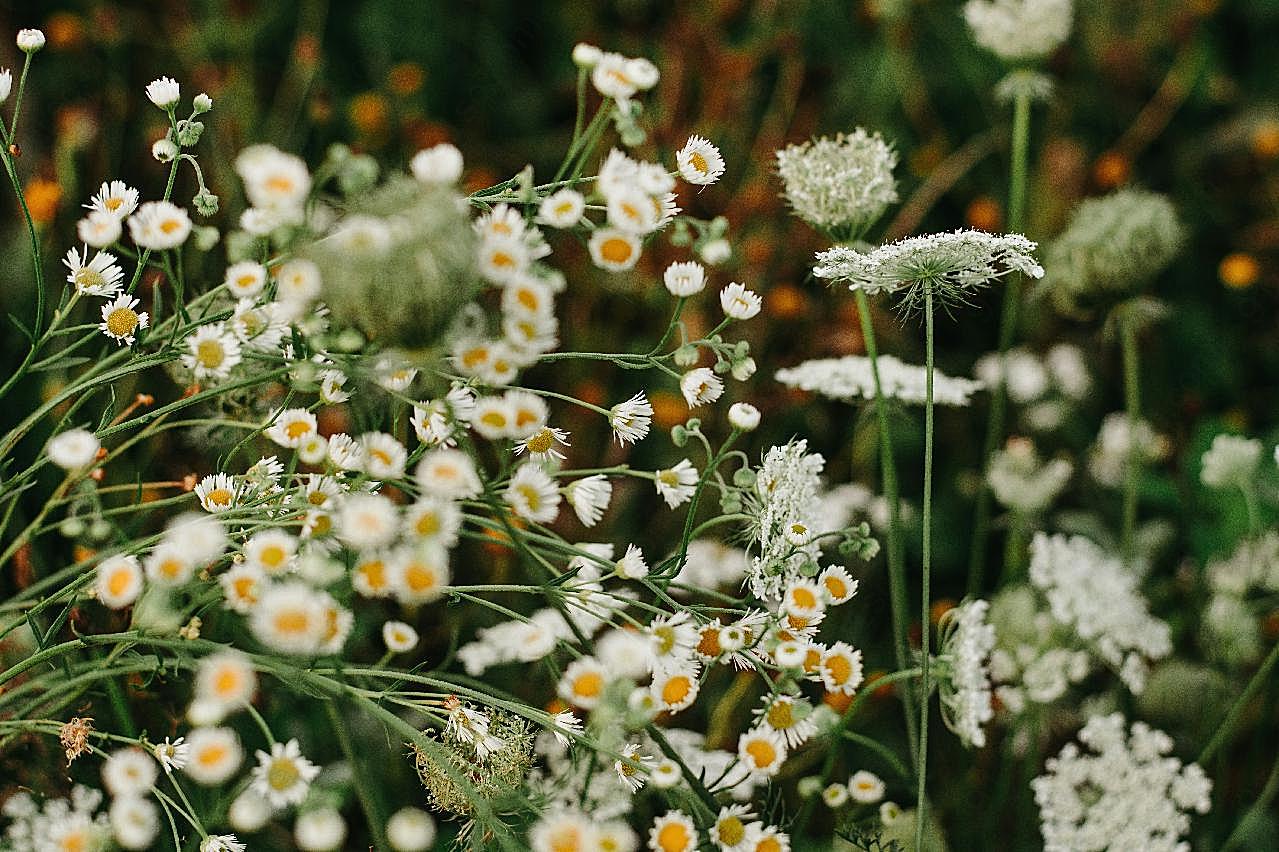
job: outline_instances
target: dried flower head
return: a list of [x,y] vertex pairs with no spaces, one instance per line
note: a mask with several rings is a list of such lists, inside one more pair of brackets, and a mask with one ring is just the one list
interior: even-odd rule
[[487,720],[482,739],[494,748],[477,748],[474,725],[450,724],[441,735],[430,735],[431,746],[411,744],[418,776],[428,792],[433,807],[455,816],[474,816],[477,797],[496,807],[506,798],[519,792],[534,761],[533,747],[535,736],[527,720],[500,710],[490,710],[485,715]]
[[63,725],[59,732],[59,740],[65,752],[68,766],[78,757],[89,751],[88,736],[93,733],[93,717],[74,717]]

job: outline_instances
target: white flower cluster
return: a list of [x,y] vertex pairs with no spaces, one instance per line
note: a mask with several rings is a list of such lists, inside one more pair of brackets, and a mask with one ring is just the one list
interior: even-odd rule
[[941,679],[940,696],[944,720],[966,746],[982,748],[986,741],[984,726],[994,716],[991,680],[987,663],[996,642],[995,628],[985,621],[990,604],[983,600],[972,600],[948,610],[940,627],[942,634],[940,657],[948,665]]
[[986,285],[1014,270],[1033,278],[1041,278],[1045,272],[1032,255],[1038,244],[1018,234],[998,235],[976,230],[959,230],[952,232],[911,237],[864,252],[842,245],[817,253],[814,276],[846,283],[850,289],[863,289],[868,295],[924,285],[964,293]]
[[1073,0],[969,0],[964,7],[964,15],[977,43],[1007,61],[1014,62],[1040,59],[1053,51],[1068,38],[1071,30]]
[[[786,386],[817,393],[837,400],[875,399],[875,389],[871,358],[852,355],[839,358],[809,360],[794,367],[780,369],[775,378]],[[926,368],[905,363],[892,355],[880,355],[876,363],[884,396],[909,404],[923,404],[926,399]],[[968,406],[972,395],[983,387],[982,382],[958,377],[951,377],[934,370],[933,395],[935,404],[958,406]]]
[[1202,467],[1200,477],[1203,484],[1213,488],[1224,488],[1232,486],[1249,488],[1263,450],[1260,440],[1225,434],[1215,436],[1209,450],[1204,453],[1201,460]]
[[[14,850],[30,850],[34,852],[56,852],[69,849],[99,849],[112,837],[114,820],[105,813],[95,813],[103,800],[102,792],[77,784],[72,789],[69,798],[48,799],[41,805],[28,792],[20,790],[8,797],[0,811],[10,822],[4,835],[5,847]],[[126,832],[116,837],[128,841],[136,839],[139,834]],[[125,848],[140,849],[148,847],[149,839],[141,845],[126,845]],[[152,813],[153,818],[158,830],[158,815]]]
[[1060,458],[1044,461],[1039,458],[1033,442],[1023,438],[1009,439],[1005,448],[997,451],[988,463],[987,481],[997,501],[1017,513],[1025,515],[1036,515],[1046,510],[1068,484],[1074,468],[1068,460]]
[[1137,587],[1137,579],[1118,559],[1108,555],[1092,542],[1080,536],[1047,535],[1041,532],[1032,540],[1029,573],[1031,582],[1047,599],[1052,616],[1058,622],[1067,625],[1115,671],[1133,693],[1143,691],[1149,661],[1161,659],[1172,651],[1170,628],[1166,623],[1150,615]]
[[1139,463],[1147,464],[1161,460],[1168,454],[1170,447],[1168,438],[1155,432],[1151,425],[1143,420],[1137,421],[1135,428],[1130,428],[1128,416],[1123,412],[1113,412],[1104,418],[1096,440],[1089,453],[1088,468],[1091,475],[1100,484],[1113,488],[1120,486],[1124,480],[1130,457],[1134,455]]
[[1092,381],[1082,350],[1071,344],[1056,344],[1041,354],[1024,347],[1013,347],[1001,356],[997,351],[979,357],[974,366],[974,376],[991,389],[1003,385],[1010,401],[1025,408],[1020,412],[1022,420],[1028,427],[1037,431],[1048,431],[1059,427],[1073,406],[1087,399],[1092,386]]
[[1090,718],[1078,735],[1084,749],[1072,741],[1046,763],[1046,773],[1030,782],[1041,813],[1041,826],[1046,852],[1100,852],[1117,849],[1151,852],[1190,852],[1190,844],[1183,839],[1190,829],[1190,812],[1208,813],[1212,784],[1198,764],[1185,765],[1171,754],[1174,742],[1167,735],[1138,721],[1129,727],[1120,713]]
[[784,195],[796,216],[812,225],[828,232],[855,236],[879,218],[887,207],[898,200],[893,170],[897,163],[897,154],[878,133],[870,134],[860,127],[849,134],[839,134],[833,138],[823,137],[797,145],[791,145],[776,152],[777,170],[784,185]]
[[1210,648],[1216,655],[1232,665],[1245,664],[1258,658],[1263,650],[1258,608],[1251,598],[1258,593],[1264,596],[1279,592],[1279,533],[1268,531],[1256,538],[1243,539],[1228,558],[1215,560],[1208,564],[1205,574],[1211,597],[1204,613],[1203,625]]
[[815,531],[811,525],[818,511],[821,488],[820,475],[825,463],[821,454],[807,453],[807,442],[803,439],[769,449],[758,473],[755,485],[756,507],[756,540],[759,550],[752,560],[748,577],[751,592],[760,600],[778,600],[783,588],[798,576],[803,565],[816,561],[819,554],[819,544],[810,538]]

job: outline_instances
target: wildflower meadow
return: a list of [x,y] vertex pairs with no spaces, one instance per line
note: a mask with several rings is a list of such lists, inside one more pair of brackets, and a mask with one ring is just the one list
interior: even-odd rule
[[1150,851],[1279,849],[1279,339],[1276,332],[1279,171],[1279,7],[1265,0],[895,0],[675,3],[134,2],[0,3],[0,635],[0,851],[527,850],[538,852]]

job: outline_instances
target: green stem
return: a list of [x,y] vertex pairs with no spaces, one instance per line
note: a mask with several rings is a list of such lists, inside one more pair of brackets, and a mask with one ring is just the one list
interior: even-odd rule
[[[1014,100],[1008,227],[1011,232],[1021,233],[1025,230],[1031,98],[1027,92],[1019,91]],[[983,590],[987,542],[992,511],[990,491],[983,477],[977,493],[968,574],[968,595],[979,596]],[[1011,346],[1016,333],[1018,308],[1020,297],[1020,276],[1015,274],[1007,277],[1004,291],[998,341],[1001,370],[1004,356]],[[984,470],[1003,438],[1007,401],[1005,382],[1001,381],[997,387],[991,389],[991,402],[981,461]]]
[[1234,703],[1210,740],[1200,753],[1196,761],[1203,766],[1228,742],[1239,722],[1247,706],[1255,697],[1257,693],[1267,681],[1271,672],[1279,661],[1279,641],[1274,647],[1253,676],[1239,697]]
[[356,780],[355,787],[356,794],[366,819],[374,846],[381,852],[389,849],[384,829],[385,821],[373,792],[375,786],[362,773],[358,755],[355,749],[345,721],[339,713],[335,702],[325,702],[327,713],[338,742]]
[[1125,403],[1129,437],[1123,500],[1121,550],[1126,561],[1133,558],[1133,539],[1137,518],[1140,469],[1139,448],[1136,439],[1137,426],[1140,416],[1140,380],[1137,339],[1135,325],[1124,317],[1120,317],[1119,330],[1121,341],[1124,376]]
[[1221,852],[1228,852],[1241,846],[1245,837],[1245,832],[1254,814],[1260,815],[1264,814],[1279,793],[1279,759],[1276,759],[1265,784],[1257,799],[1247,811],[1221,848]]
[[926,770],[928,735],[928,713],[930,690],[930,595],[932,483],[934,424],[933,398],[934,384],[934,329],[932,283],[925,282],[926,385],[925,404],[925,447],[922,516],[921,599],[921,684],[920,695],[919,748],[917,756],[917,808],[915,832],[915,848],[922,851],[926,808]]
[[[875,388],[875,406],[880,436],[880,460],[884,495],[889,507],[889,523],[887,557],[895,658],[898,669],[906,669],[909,656],[907,584],[900,521],[900,499],[893,447],[889,423],[888,401],[882,391],[878,362],[877,344],[871,319],[868,296],[859,287],[854,293]],[[917,755],[918,742],[911,685],[907,682],[903,686],[904,707],[908,739],[913,760]]]

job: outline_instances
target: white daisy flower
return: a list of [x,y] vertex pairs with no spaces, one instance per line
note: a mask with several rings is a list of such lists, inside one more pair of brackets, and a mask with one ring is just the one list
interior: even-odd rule
[[183,771],[197,783],[206,786],[219,786],[230,780],[239,769],[244,759],[244,753],[238,736],[232,729],[224,727],[207,727],[194,729],[187,738],[189,759]]
[[638,580],[648,576],[649,567],[645,561],[642,550],[636,545],[630,543],[621,559],[615,563],[615,570],[618,576],[625,579]]
[[654,676],[650,689],[652,696],[662,710],[669,713],[676,713],[692,705],[697,697],[700,687],[698,676],[698,669],[696,665],[686,665],[681,667],[667,670],[661,670]]
[[327,611],[324,600],[309,586],[300,582],[287,582],[267,586],[250,614],[250,628],[255,637],[266,646],[281,653],[301,655],[315,655],[324,640],[328,627],[326,623]]
[[614,769],[618,777],[631,793],[636,792],[644,786],[648,765],[653,762],[653,757],[641,754],[641,746],[637,744],[627,744],[622,750],[619,758],[614,763]]
[[861,684],[864,678],[861,651],[853,648],[844,642],[836,642],[823,652],[817,671],[828,691],[841,693],[845,695],[852,695]]
[[258,296],[265,288],[267,280],[267,270],[263,265],[254,261],[242,261],[229,266],[226,270],[223,284],[231,294],[237,298],[253,298]]
[[568,703],[584,710],[590,710],[599,705],[607,682],[607,674],[603,666],[594,657],[584,656],[570,663],[563,672],[557,687],[558,695]]
[[121,220],[112,214],[94,210],[77,222],[77,237],[84,243],[95,248],[104,248],[111,245],[120,239],[123,228]]
[[299,804],[306,798],[310,785],[321,769],[302,756],[298,740],[292,739],[285,743],[273,743],[269,753],[260,750],[256,752],[258,764],[252,772],[252,789],[277,809]]
[[173,249],[183,244],[191,233],[192,225],[190,218],[185,210],[167,201],[153,201],[142,204],[128,219],[130,235],[134,243],[143,249],[160,250]]
[[663,275],[663,283],[667,290],[676,297],[686,298],[695,295],[705,288],[706,272],[703,266],[695,261],[673,262],[668,266]]
[[183,736],[173,740],[166,737],[164,742],[155,744],[152,749],[152,753],[166,774],[171,774],[174,769],[183,769],[187,764],[190,758],[190,749]]
[[718,148],[708,140],[700,136],[694,135],[689,138],[684,146],[677,154],[677,163],[680,174],[688,182],[697,185],[707,185],[715,183],[725,172],[725,161]]
[[232,370],[242,360],[240,343],[233,334],[227,331],[223,323],[214,323],[199,327],[186,341],[187,350],[181,357],[182,364],[191,371],[197,381],[226,379]]
[[514,445],[514,451],[517,456],[527,453],[531,459],[545,463],[550,462],[554,459],[563,460],[567,457],[557,449],[555,445],[569,446],[568,433],[564,430],[548,426],[544,426]]
[[322,286],[322,280],[318,266],[310,260],[299,258],[285,262],[275,269],[274,273],[277,286],[277,298],[287,304],[295,306],[308,305],[319,297]]
[[360,437],[364,472],[373,478],[381,480],[403,478],[407,459],[407,451],[399,441],[389,434],[378,432],[368,432]]
[[537,221],[542,224],[559,229],[565,229],[573,227],[580,223],[585,210],[585,200],[581,193],[566,187],[544,198],[540,204]]
[[482,491],[482,485],[471,457],[460,450],[441,448],[424,454],[415,473],[417,483],[424,492],[450,499],[468,499],[479,495]]
[[730,318],[740,320],[748,320],[759,314],[762,304],[762,299],[759,295],[737,282],[732,282],[720,291],[720,302],[725,315]]
[[180,87],[178,82],[166,76],[157,79],[148,84],[146,88],[146,95],[153,104],[164,110],[169,110],[177,104],[180,98]]
[[714,403],[722,394],[724,389],[724,383],[710,368],[700,367],[687,372],[681,377],[680,384],[681,391],[689,408],[694,408],[704,404]]
[[108,252],[98,251],[90,261],[87,249],[82,252],[73,248],[68,250],[63,262],[70,272],[66,280],[82,295],[109,297],[115,295],[120,289],[124,274],[114,255]]
[[593,232],[588,242],[588,247],[593,261],[597,267],[614,272],[625,271],[634,267],[641,253],[641,246],[639,238],[633,234],[616,228],[599,228]]
[[131,215],[137,208],[139,201],[139,190],[129,187],[124,181],[118,180],[103,182],[98,192],[85,207],[93,212],[99,212],[110,216],[119,221]]
[[741,735],[738,742],[738,757],[752,777],[765,778],[775,775],[787,757],[787,748],[784,736],[773,729],[759,726]]
[[176,541],[163,541],[149,554],[144,562],[147,579],[159,585],[170,586],[179,586],[190,580],[193,575],[196,567],[184,545]]
[[410,651],[418,644],[419,638],[417,631],[409,624],[399,621],[388,621],[383,624],[382,631],[382,637],[387,649],[395,653],[405,653]]
[[539,464],[531,462],[522,465],[516,470],[503,494],[503,498],[516,514],[529,521],[536,523],[550,523],[556,518],[561,500],[561,496],[554,480]]
[[691,499],[699,479],[699,473],[689,459],[685,458],[671,468],[656,471],[654,475],[654,484],[657,491],[671,509],[676,508]]
[[267,437],[281,447],[290,448],[297,448],[305,438],[317,431],[317,421],[313,412],[300,408],[291,408],[279,411],[273,416],[271,424],[264,432]]
[[109,337],[124,345],[134,345],[136,331],[149,327],[149,313],[136,311],[140,301],[123,293],[116,296],[114,300],[102,306],[101,311],[102,321],[99,326],[99,330]]
[[612,407],[609,418],[615,439],[622,444],[635,443],[647,436],[649,432],[654,411],[645,393],[639,392],[629,399]]
[[735,804],[721,808],[714,823],[708,831],[711,841],[720,852],[746,852],[750,828],[753,823],[754,815],[747,804]]
[[396,852],[427,852],[434,844],[437,832],[434,821],[428,813],[418,808],[407,806],[395,812],[388,820],[386,826],[386,838]]
[[212,513],[218,513],[233,508],[241,494],[241,488],[234,478],[224,473],[206,475],[195,487],[194,492],[205,511]]
[[587,527],[593,527],[599,521],[609,505],[613,489],[612,485],[604,475],[598,474],[576,480],[568,485],[565,490],[565,496],[582,524]]
[[235,167],[243,182],[250,204],[255,208],[280,214],[284,221],[300,212],[310,193],[312,180],[305,163],[301,158],[281,151],[270,145],[259,144],[244,148],[236,158]]
[[390,544],[398,532],[399,519],[396,505],[383,495],[370,493],[353,493],[345,496],[339,506],[336,520],[337,534],[342,541],[352,547],[363,550],[378,548]]
[[461,178],[464,165],[462,153],[454,146],[447,143],[442,143],[429,148],[418,151],[410,161],[409,167],[412,174],[419,182],[429,185],[453,185]]
[[874,804],[880,801],[883,797],[885,790],[884,782],[875,774],[866,770],[859,770],[850,777],[847,785],[851,799],[860,804]]
[[83,469],[95,461],[101,444],[93,433],[84,429],[70,429],[59,434],[50,440],[47,449],[49,459],[60,468],[70,471]]
[[[128,850],[144,850],[152,848],[159,831],[159,816],[157,806],[147,799],[135,797],[118,797],[112,801],[108,813],[108,818],[115,841],[122,848]],[[65,840],[62,848],[66,848]]]
[[648,847],[655,852],[696,852],[698,845],[698,834],[695,824],[687,815],[678,810],[670,810],[655,819],[649,833]]
[[419,605],[433,602],[443,595],[450,581],[450,572],[446,553],[441,547],[429,545],[401,548],[392,562],[392,574],[395,598],[401,603],[407,605]]
[[251,701],[257,687],[257,678],[253,664],[247,656],[233,649],[212,653],[200,661],[195,674],[195,694],[198,700],[211,702],[226,710],[238,709]]
[[227,607],[233,611],[243,614],[248,613],[256,606],[267,586],[267,576],[258,568],[245,564],[234,566],[218,577],[219,583],[222,587]]
[[95,585],[96,596],[101,603],[112,609],[122,609],[134,603],[141,593],[143,586],[143,572],[136,555],[116,555],[103,560],[97,567]]
[[158,778],[158,769],[155,761],[146,751],[134,746],[129,746],[112,752],[103,763],[101,773],[104,786],[112,796],[127,798],[141,797],[149,794]]

